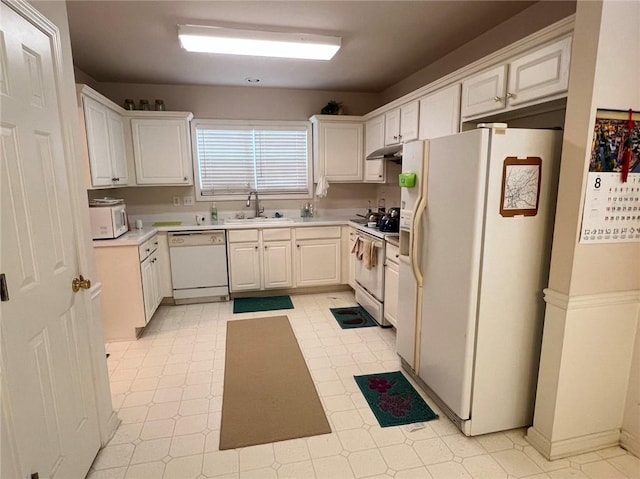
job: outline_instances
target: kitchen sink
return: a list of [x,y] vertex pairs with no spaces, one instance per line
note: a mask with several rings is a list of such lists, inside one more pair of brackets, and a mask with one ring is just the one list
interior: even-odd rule
[[256,217],[252,218],[239,218],[227,219],[223,222],[226,224],[233,225],[239,225],[246,224],[250,225],[263,224],[270,224],[289,223],[293,222],[293,219],[288,217],[282,217],[278,218],[272,217]]

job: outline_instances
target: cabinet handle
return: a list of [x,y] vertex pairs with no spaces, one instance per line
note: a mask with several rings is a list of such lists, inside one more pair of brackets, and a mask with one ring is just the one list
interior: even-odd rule
[[187,181],[187,177],[186,176],[182,179],[185,181]]
[[382,178],[382,175],[378,175],[379,178]]
[[256,252],[258,250],[258,246],[256,244],[255,248]]
[[494,99],[495,102],[502,102],[503,100],[503,98],[498,96],[495,96]]
[[509,92],[506,94],[506,98],[508,99],[516,97],[515,96],[515,94]]
[[114,182],[118,182],[119,180],[119,178],[115,177],[114,176],[111,180]]
[[295,246],[298,248],[300,248],[300,245],[298,244]]
[[264,248],[266,251],[268,247],[265,245]]

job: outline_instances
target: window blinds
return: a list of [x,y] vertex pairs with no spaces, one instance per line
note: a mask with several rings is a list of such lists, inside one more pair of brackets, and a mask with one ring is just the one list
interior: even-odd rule
[[309,160],[308,155],[308,131],[306,127],[280,129],[267,127],[263,128],[248,126],[218,127],[214,128],[199,124],[196,130],[197,153],[200,187],[203,196],[244,194],[249,190],[257,189],[261,194],[309,193],[308,176]]

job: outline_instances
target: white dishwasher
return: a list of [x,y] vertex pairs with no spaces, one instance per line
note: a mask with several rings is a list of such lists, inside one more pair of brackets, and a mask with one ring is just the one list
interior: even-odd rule
[[186,231],[169,233],[168,238],[170,256],[173,296],[176,304],[182,304],[229,300],[226,243],[225,230],[216,230],[214,231]]

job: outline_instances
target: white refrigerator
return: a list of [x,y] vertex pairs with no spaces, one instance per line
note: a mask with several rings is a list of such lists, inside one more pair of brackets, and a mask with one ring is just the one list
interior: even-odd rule
[[412,211],[412,220],[400,238],[405,267],[400,272],[400,286],[413,284],[416,292],[413,319],[408,306],[398,317],[398,353],[418,377],[431,397],[466,435],[476,435],[530,425],[532,421],[544,312],[543,289],[547,286],[556,198],[561,142],[561,133],[557,131],[498,128],[483,128],[432,140],[420,146],[407,145],[409,157],[421,157],[421,182],[419,190],[403,195],[407,200],[406,209]]

